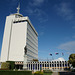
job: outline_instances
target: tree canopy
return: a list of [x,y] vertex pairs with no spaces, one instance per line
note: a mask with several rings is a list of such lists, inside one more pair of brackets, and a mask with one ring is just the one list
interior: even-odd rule
[[72,64],[73,67],[75,67],[75,54],[71,54],[69,57],[69,63]]

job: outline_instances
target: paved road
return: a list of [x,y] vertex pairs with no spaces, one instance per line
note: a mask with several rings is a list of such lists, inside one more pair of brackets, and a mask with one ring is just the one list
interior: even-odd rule
[[53,72],[52,75],[58,75],[58,72]]
[[75,72],[59,72],[59,75],[75,75]]

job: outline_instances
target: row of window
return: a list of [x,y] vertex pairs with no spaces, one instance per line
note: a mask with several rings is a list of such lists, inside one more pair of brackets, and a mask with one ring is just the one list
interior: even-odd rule
[[27,61],[31,62],[30,61],[34,58],[33,57],[27,56]]
[[38,41],[32,38],[32,36],[28,33],[27,32],[27,37],[28,37],[37,45],[38,45]]
[[33,51],[32,51],[29,49],[27,49],[27,53],[31,54],[32,53],[36,55],[39,55]]
[[28,41],[30,45],[36,49],[39,47],[35,45],[37,44],[32,43],[34,42],[28,38],[27,39],[27,43]]
[[37,49],[39,48],[34,45],[33,44],[27,37],[27,44],[35,50],[39,50]]
[[27,43],[27,48],[34,52],[38,54],[38,50],[33,48],[30,44]]
[[19,23],[27,21],[25,20],[21,20],[19,21],[15,21],[12,23]]
[[38,56],[38,54],[28,51],[27,50],[27,54],[29,54],[33,56]]
[[32,30],[33,32],[34,30],[34,33],[37,37],[38,35],[34,29],[30,24],[28,21],[28,24]]
[[38,37],[35,37],[33,33],[31,32],[29,28],[27,28],[27,34],[28,32],[30,36],[31,35],[33,39],[37,42],[38,41]]
[[36,57],[29,54],[26,55],[33,58],[33,59],[37,59],[37,55]]
[[39,62],[28,62],[31,63],[38,63],[42,64],[40,63],[45,64],[62,64],[60,63],[64,64],[68,64],[68,62],[66,61],[41,61]]
[[28,26],[27,29],[31,31],[30,32],[34,35],[35,39],[37,37],[35,33],[29,24],[26,26]]
[[[46,68],[46,67],[50,68],[48,67],[54,67],[52,68],[56,67],[54,68],[59,67],[68,67],[66,66],[67,64],[65,66],[63,65],[61,66],[62,65],[58,66],[51,65],[53,66],[49,65],[44,64],[46,65],[38,64],[27,64],[28,69],[34,69],[32,70],[37,69],[42,69],[42,67]],[[69,66],[69,65],[68,64],[68,66]]]

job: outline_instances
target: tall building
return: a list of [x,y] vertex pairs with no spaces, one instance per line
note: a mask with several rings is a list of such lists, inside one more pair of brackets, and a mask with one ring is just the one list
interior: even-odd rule
[[19,12],[19,8],[20,9],[18,5],[17,12],[18,13],[12,14],[6,17],[6,20],[4,33],[2,46],[1,55],[1,62],[8,61],[18,61],[19,62],[24,61],[24,48],[26,45],[27,49],[27,61],[29,61],[33,59],[38,59],[38,34],[33,26],[30,21],[28,17],[26,17],[22,16]]

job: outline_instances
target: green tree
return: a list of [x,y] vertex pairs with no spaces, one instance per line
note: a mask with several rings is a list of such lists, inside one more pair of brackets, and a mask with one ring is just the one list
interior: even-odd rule
[[71,54],[69,57],[69,61],[67,61],[71,64],[72,64],[73,67],[75,67],[75,54]]

